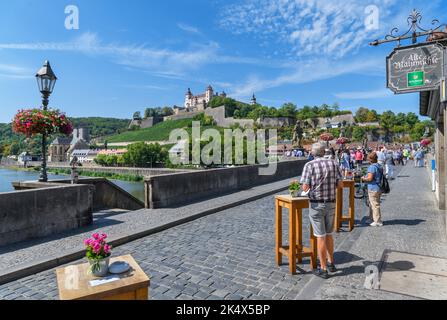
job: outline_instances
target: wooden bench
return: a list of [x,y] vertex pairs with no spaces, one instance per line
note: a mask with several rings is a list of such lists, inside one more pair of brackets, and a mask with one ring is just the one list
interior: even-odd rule
[[[343,222],[348,222],[349,229],[350,233],[354,228],[355,220],[355,197],[354,199],[355,191],[355,180],[343,180],[343,188],[337,188],[336,203],[335,231],[339,233]],[[349,204],[348,215],[346,216],[343,215],[343,194],[345,188],[349,190]]]
[[148,290],[150,283],[149,278],[130,255],[126,255],[119,257],[111,258],[110,263],[117,261],[126,261],[131,267],[129,271],[123,274],[109,276],[115,276],[119,278],[118,280],[95,286],[92,286],[90,281],[95,280],[101,280],[101,278],[96,278],[88,273],[89,265],[88,263],[60,268],[56,270],[59,293],[60,300],[148,300]]
[[[316,239],[313,234],[312,226],[310,226],[310,248],[303,247],[302,240],[302,230],[303,226],[302,219],[302,210],[309,207],[309,199],[304,197],[294,198],[289,195],[275,196],[276,220],[276,262],[279,267],[282,263],[282,256],[284,255],[289,258],[289,267],[291,274],[296,274],[296,262],[302,263],[302,257],[310,257],[311,267],[312,270],[316,268],[317,252],[317,246]],[[289,210],[289,246],[283,246],[282,241],[282,209],[285,208]]]

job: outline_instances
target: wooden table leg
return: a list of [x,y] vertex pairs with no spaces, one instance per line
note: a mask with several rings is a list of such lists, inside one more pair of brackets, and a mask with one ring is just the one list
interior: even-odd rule
[[143,289],[139,289],[135,292],[136,298],[135,300],[148,300],[148,288],[141,288]]
[[282,246],[282,208],[279,204],[278,200],[275,201],[276,213],[276,262],[279,267],[282,263],[282,252],[281,254],[280,249]]
[[354,228],[355,220],[355,202],[354,195],[355,191],[354,186],[351,185],[350,187],[349,196],[349,218],[350,216],[349,225],[349,229],[350,233]]
[[337,233],[341,231],[340,230],[342,224],[342,220],[343,198],[343,188],[337,188],[336,195],[336,209],[335,216],[335,230]]
[[303,250],[302,231],[302,210],[303,209],[299,208],[296,211],[296,226],[297,246],[297,255],[298,263],[302,263],[303,257],[302,252],[303,254]]
[[289,268],[292,275],[296,274],[296,215],[295,211],[296,209],[294,205],[292,204],[290,209],[289,212]]
[[310,247],[312,252],[311,257],[311,270],[315,270],[317,267],[317,254],[318,256],[317,249],[317,239],[314,235],[314,231],[312,225],[310,225]]

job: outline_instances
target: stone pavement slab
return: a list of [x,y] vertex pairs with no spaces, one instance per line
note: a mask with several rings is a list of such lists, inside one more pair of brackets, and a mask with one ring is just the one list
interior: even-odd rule
[[[401,174],[405,176],[392,182],[392,193],[384,198],[383,204],[384,228],[370,228],[364,221],[367,211],[360,201],[356,202],[356,227],[352,233],[342,232],[335,235],[337,251],[335,258],[340,271],[326,282],[309,273],[308,259],[304,259],[297,275],[290,276],[286,258],[283,265],[278,267],[275,263],[274,206],[273,196],[269,196],[150,235],[114,248],[114,255],[131,254],[151,278],[150,299],[160,300],[185,298],[219,300],[235,297],[242,299],[343,299],[418,299],[406,295],[364,288],[365,278],[365,267],[371,265],[379,267],[384,250],[394,250],[428,255],[438,257],[447,257],[447,243],[441,214],[433,206],[433,196],[430,191],[425,170],[409,167],[402,168]],[[0,299],[30,299],[45,296],[41,299],[58,299],[54,268],[0,286]],[[306,230],[303,236],[304,244],[308,245],[308,216],[306,210],[303,215],[303,224]]]
[[[341,273],[311,290],[307,290],[307,295],[303,293],[297,298],[320,299],[418,299],[414,297],[377,290],[369,290],[364,288],[366,276],[365,271],[367,266],[373,266],[380,267],[382,256],[386,250],[398,251],[443,258],[447,258],[447,239],[445,231],[445,213],[436,209],[434,195],[431,191],[429,176],[424,168],[414,168],[411,162],[405,167],[398,167],[397,179],[391,182],[391,193],[383,197],[382,206],[382,212],[384,223],[383,227],[375,228],[364,226],[357,227],[346,239],[338,243],[336,256]],[[362,217],[356,212],[358,220]]]
[[433,257],[406,253],[401,252],[389,251],[384,254],[384,259],[381,278],[380,279],[380,290],[397,293],[424,299],[439,300],[443,300],[447,299],[447,259]]
[[273,194],[288,187],[289,179],[258,186],[231,194],[227,194],[211,199],[176,208],[152,209],[145,209],[136,211],[112,210],[95,213],[93,225],[88,227],[68,231],[47,237],[32,240],[6,246],[0,247],[0,284],[79,259],[84,255],[83,240],[95,232],[104,232],[108,234],[111,244],[115,246],[182,224],[207,215]]

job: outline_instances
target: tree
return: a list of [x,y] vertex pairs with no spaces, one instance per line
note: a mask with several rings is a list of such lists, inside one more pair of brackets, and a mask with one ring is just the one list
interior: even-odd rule
[[20,152],[20,145],[18,143],[14,142],[9,146],[9,155],[18,155]]
[[297,107],[295,104],[291,103],[286,103],[282,105],[277,111],[278,114],[283,117],[296,117]]
[[355,115],[355,118],[358,123],[362,123],[367,122],[367,120],[368,114],[370,110],[369,109],[364,107],[360,107],[357,111]]
[[390,137],[391,129],[395,126],[396,122],[396,117],[393,111],[385,111],[380,117],[380,124],[385,131],[385,141],[388,142],[390,141]]
[[168,153],[166,149],[161,147],[159,143],[151,144],[147,144],[143,142],[138,142],[128,146],[128,150],[123,156],[123,160],[126,165],[137,167],[147,167],[152,166],[158,163],[165,163],[168,157]]
[[412,127],[417,123],[420,121],[418,116],[414,113],[413,112],[409,112],[406,116],[406,123],[411,127]]
[[136,120],[141,120],[141,113],[138,111],[133,114],[133,119]]
[[375,122],[379,120],[379,116],[377,112],[378,111],[373,110],[369,110],[366,117],[366,121],[364,122]]
[[364,128],[360,127],[354,127],[352,131],[352,138],[353,140],[358,142],[363,141],[364,138],[366,134],[366,130]]
[[163,106],[162,112],[162,116],[169,116],[174,114],[174,112],[172,108],[165,106],[164,108]]

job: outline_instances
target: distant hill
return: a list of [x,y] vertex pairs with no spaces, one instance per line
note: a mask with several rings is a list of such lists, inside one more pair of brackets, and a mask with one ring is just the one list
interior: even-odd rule
[[104,118],[100,117],[86,117],[84,118],[70,118],[75,128],[80,127],[84,127],[89,129],[90,136],[93,138],[109,135],[116,134],[126,130],[131,120],[129,119]]
[[169,136],[172,130],[185,128],[189,130],[192,124],[193,119],[182,119],[178,120],[170,120],[159,123],[154,126],[149,128],[132,131],[128,131],[123,133],[102,138],[101,140],[107,140],[108,143],[130,142],[147,141],[165,141],[169,140]]
[[[95,138],[108,135],[113,135],[127,130],[130,120],[130,119],[103,118],[99,117],[91,117],[73,118],[75,117],[69,119],[73,122],[74,127],[84,127],[89,129],[90,137]],[[40,154],[40,137],[36,137],[28,139],[24,136],[15,134],[12,130],[11,124],[0,123],[0,157],[2,154],[4,149],[7,148],[8,152],[11,145],[15,155],[24,151],[28,151],[34,154]],[[54,139],[51,136],[49,140]]]

